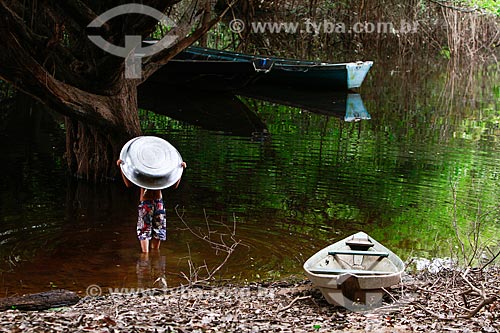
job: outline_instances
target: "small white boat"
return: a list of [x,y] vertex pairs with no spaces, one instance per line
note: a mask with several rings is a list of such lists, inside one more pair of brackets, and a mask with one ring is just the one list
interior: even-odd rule
[[343,306],[348,308],[356,304],[372,306],[380,302],[384,293],[383,289],[399,283],[405,267],[404,263],[398,256],[381,244],[363,232],[358,232],[317,252],[305,262],[303,267],[308,277],[315,286],[319,288],[323,295],[330,304]]

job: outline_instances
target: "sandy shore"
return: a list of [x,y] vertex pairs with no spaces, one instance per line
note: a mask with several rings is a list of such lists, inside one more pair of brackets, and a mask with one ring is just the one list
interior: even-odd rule
[[147,290],[141,293],[124,293],[93,297],[84,297],[74,306],[41,311],[28,311],[10,310],[0,313],[0,332],[7,332],[311,332],[500,332],[500,269],[493,268],[486,271],[472,270],[468,271],[448,270],[435,274],[425,272],[414,275],[406,275],[402,284],[389,289],[384,301],[375,308],[353,311],[330,305],[324,300],[319,291],[306,280],[255,284],[244,286],[229,285],[213,287],[200,287]]

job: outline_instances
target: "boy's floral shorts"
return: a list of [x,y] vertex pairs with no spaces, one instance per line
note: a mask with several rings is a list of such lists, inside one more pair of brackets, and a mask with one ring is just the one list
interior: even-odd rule
[[153,238],[165,241],[166,239],[166,219],[163,199],[158,199],[141,201],[138,207],[137,236],[139,240],[149,240]]

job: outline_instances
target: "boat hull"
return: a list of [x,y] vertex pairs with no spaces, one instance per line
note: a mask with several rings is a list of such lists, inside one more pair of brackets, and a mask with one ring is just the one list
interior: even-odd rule
[[268,73],[259,77],[258,83],[267,83],[272,82],[292,86],[306,87],[309,89],[316,89],[318,88],[325,89],[346,90],[359,88],[364,80],[373,63],[370,61],[365,62],[338,64],[329,64],[306,66],[292,66],[275,64],[272,70]]
[[180,84],[213,90],[224,90],[239,89],[247,85],[274,84],[318,90],[345,90],[359,88],[373,64],[371,61],[334,64],[314,61],[295,60],[273,57],[265,57],[220,50],[191,46],[180,53],[154,74],[149,80],[169,84]]
[[[304,264],[305,273],[315,286],[319,288],[326,300],[331,304],[343,306],[355,303],[373,304],[380,301],[384,293],[383,289],[399,283],[405,267],[403,262],[398,256],[363,232],[359,232],[321,250],[308,259]],[[362,251],[353,251],[346,243],[353,239],[369,239],[373,245],[373,249]]]
[[377,307],[381,305],[383,297],[386,292],[382,289],[376,289],[372,290],[360,289],[350,293],[340,289],[322,288],[318,288],[321,292],[326,301],[330,304],[347,308],[354,310],[366,309],[367,308]]
[[215,61],[213,60],[185,60],[173,59],[164,66],[155,72],[147,81],[155,84],[179,85],[186,86],[190,88],[217,91],[228,91],[240,89],[246,86],[258,76],[253,64],[248,62]]

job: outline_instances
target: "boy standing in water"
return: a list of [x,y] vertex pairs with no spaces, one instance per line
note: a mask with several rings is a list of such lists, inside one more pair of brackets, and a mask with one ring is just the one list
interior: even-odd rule
[[[153,190],[140,187],[140,202],[138,208],[137,235],[140,242],[142,253],[148,253],[150,242],[152,249],[159,249],[161,241],[166,241],[166,219],[164,205],[161,190]],[[125,186],[130,187],[134,185],[123,173],[120,169]],[[119,158],[116,163],[119,168],[123,161]],[[175,183],[174,188],[178,188],[181,178]],[[184,169],[187,167],[186,163],[182,161],[181,165]]]

